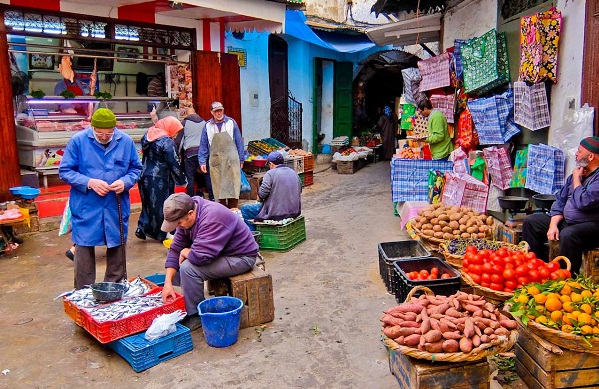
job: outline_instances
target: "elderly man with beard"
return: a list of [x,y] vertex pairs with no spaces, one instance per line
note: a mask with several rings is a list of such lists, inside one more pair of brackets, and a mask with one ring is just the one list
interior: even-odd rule
[[548,215],[544,213],[533,214],[526,217],[523,224],[522,239],[528,242],[532,251],[540,258],[547,260],[548,255],[545,244],[548,240],[559,241],[559,254],[567,257],[571,260],[573,274],[578,274],[582,261],[582,252],[598,246],[597,239],[599,231],[599,137],[588,137],[582,140],[575,155],[577,164],[572,173],[567,179],[565,185],[556,196],[556,200],[553,204]]
[[134,143],[130,136],[116,129],[116,118],[113,112],[105,108],[99,108],[92,116],[91,127],[78,132],[69,140],[59,167],[59,177],[71,186],[69,201],[72,217],[72,238],[76,246],[74,260],[75,288],[80,289],[96,281],[95,246],[107,246],[107,262],[104,281],[117,282],[125,278],[126,272],[124,260],[130,210],[129,191],[139,179],[142,168]]

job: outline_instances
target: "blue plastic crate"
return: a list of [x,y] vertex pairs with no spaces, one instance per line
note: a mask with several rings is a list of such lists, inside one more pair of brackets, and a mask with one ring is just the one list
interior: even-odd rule
[[145,331],[137,334],[108,343],[107,347],[113,350],[127,361],[133,368],[135,372],[140,372],[165,361],[190,351],[193,349],[191,333],[187,327],[177,323],[177,331],[166,336],[152,341],[145,340]]
[[151,282],[152,282],[158,286],[164,286],[165,280],[166,275],[163,273],[157,273],[145,277],[143,278]]

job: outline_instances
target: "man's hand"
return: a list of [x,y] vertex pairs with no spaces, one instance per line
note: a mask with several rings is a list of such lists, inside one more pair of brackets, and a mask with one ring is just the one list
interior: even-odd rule
[[93,179],[93,178],[88,181],[88,187],[101,196],[104,196],[111,190],[109,185],[104,181],[99,179]]
[[123,192],[125,188],[125,182],[120,179],[115,181],[109,186],[109,188],[110,190],[115,192],[115,193],[119,194]]
[[553,241],[551,240],[558,241],[559,239],[559,230],[557,226],[550,225],[547,233],[547,237],[549,241]]
[[200,169],[203,173],[207,173],[207,169],[206,165],[202,165],[201,164]]
[[576,187],[581,185],[582,177],[584,176],[584,172],[585,168],[580,166],[576,166],[578,167],[575,167],[572,173],[574,187]]
[[173,300],[177,298],[173,285],[169,282],[165,282],[165,283],[162,290],[162,300],[164,303],[168,302],[169,298]]
[[185,248],[181,250],[179,258],[179,265],[181,265],[188,257],[190,250],[191,252],[190,248]]

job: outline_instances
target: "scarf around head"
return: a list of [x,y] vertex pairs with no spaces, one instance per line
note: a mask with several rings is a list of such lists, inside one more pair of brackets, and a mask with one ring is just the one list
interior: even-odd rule
[[174,137],[176,133],[180,131],[183,127],[179,120],[172,116],[168,116],[164,118],[157,121],[154,126],[149,129],[147,133],[147,140],[151,142],[166,136],[170,137]]
[[384,115],[388,117],[391,117],[391,108],[389,106],[385,106],[384,109]]

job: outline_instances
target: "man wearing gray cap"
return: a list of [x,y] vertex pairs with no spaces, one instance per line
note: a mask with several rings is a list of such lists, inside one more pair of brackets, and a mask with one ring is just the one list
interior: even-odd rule
[[206,200],[200,197],[191,197],[184,193],[177,193],[168,197],[163,206],[164,216],[162,231],[176,231],[166,258],[166,277],[161,299],[166,302],[170,297],[175,298],[174,286],[181,286],[185,301],[187,316],[181,323],[192,330],[199,328],[201,324],[198,314],[198,304],[204,300],[204,280],[222,278],[244,273],[252,269],[258,254],[258,246],[252,234],[241,218],[219,203]]
[[244,159],[244,148],[240,130],[235,120],[225,115],[222,103],[216,101],[211,104],[211,113],[213,117],[207,123],[202,133],[198,158],[200,168],[203,173],[209,173],[214,198],[229,208],[237,208],[241,185],[241,170]]
[[241,208],[241,212],[245,222],[251,230],[255,230],[255,226],[250,220],[260,221],[269,220],[282,220],[288,218],[295,218],[301,214],[301,193],[302,191],[301,182],[296,172],[284,164],[284,158],[281,153],[275,151],[268,154],[267,161],[270,169],[265,175],[258,191],[259,202],[255,204],[244,204]]

